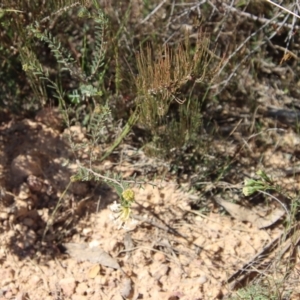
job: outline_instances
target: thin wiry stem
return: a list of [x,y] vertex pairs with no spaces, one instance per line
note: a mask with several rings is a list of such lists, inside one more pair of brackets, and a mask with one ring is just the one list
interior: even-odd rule
[[226,4],[227,3],[222,3],[223,6],[227,9],[233,12],[252,20],[258,21],[262,23],[267,23],[273,25],[280,26],[278,27],[283,27],[291,29],[300,29],[300,26],[294,24],[294,21],[293,24],[289,24],[284,22],[279,22],[273,21],[269,19],[263,17],[259,17],[255,15],[245,12],[239,10]]
[[287,12],[292,15],[298,18],[300,18],[300,17],[299,15],[284,7],[272,1],[268,0],[266,0],[266,1],[279,8],[286,12]]
[[276,201],[282,206],[286,213],[289,218],[290,220],[291,218],[291,217],[289,212],[285,204],[281,202],[281,201],[271,194],[262,190],[258,190],[258,192],[259,192],[270,197]]
[[163,0],[160,4],[158,4],[154,10],[143,19],[140,23],[141,24],[145,23],[149,18],[153,15],[163,6],[166,1],[167,0]]

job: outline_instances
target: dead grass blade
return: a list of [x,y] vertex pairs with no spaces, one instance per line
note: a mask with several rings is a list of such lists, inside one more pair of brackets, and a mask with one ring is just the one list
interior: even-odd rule
[[[299,223],[298,223],[288,230],[282,233],[276,238],[274,239],[267,245],[258,253],[238,270],[231,275],[227,280],[227,284],[231,284],[230,289],[231,290],[238,288],[248,279],[253,280],[255,276],[254,273],[259,274],[264,272],[273,262],[277,260],[281,261],[284,254],[291,248],[293,253],[294,249],[292,247],[298,245],[300,239],[298,236],[294,242],[293,237],[295,233],[299,230]],[[277,254],[273,253],[277,250]]]

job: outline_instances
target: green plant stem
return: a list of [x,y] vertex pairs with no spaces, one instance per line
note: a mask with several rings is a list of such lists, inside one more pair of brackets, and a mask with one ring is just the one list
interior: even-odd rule
[[53,224],[54,223],[54,219],[55,215],[59,208],[61,204],[62,199],[63,199],[72,183],[72,181],[70,180],[67,186],[61,195],[58,201],[56,206],[47,222],[43,233],[42,240],[43,242],[45,239],[45,237],[49,229]]
[[128,120],[121,133],[115,140],[113,144],[106,150],[105,154],[101,157],[100,161],[102,161],[107,158],[122,141],[128,134],[139,118],[139,107],[137,106],[135,110]]

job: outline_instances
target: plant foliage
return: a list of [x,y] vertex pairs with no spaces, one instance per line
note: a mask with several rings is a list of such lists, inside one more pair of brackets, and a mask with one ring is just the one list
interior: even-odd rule
[[[3,1],[0,12],[3,16],[3,24],[8,32],[17,32],[18,36],[15,43],[21,64],[36,100],[36,108],[50,104],[52,96],[56,98],[66,124],[69,129],[69,134],[68,138],[77,163],[78,169],[76,175],[72,176],[71,181],[82,180],[103,181],[115,189],[120,198],[121,206],[126,210],[122,213],[129,218],[130,212],[130,206],[134,199],[128,188],[128,184],[115,174],[102,174],[95,169],[95,162],[100,159],[101,155],[96,149],[106,136],[106,125],[111,119],[111,113],[107,102],[102,99],[103,93],[102,89],[106,65],[106,43],[105,38],[108,25],[108,20],[96,1],[53,0],[53,1],[39,1]],[[75,55],[66,39],[62,38],[61,30],[56,30],[56,24],[64,24],[76,21],[83,22],[83,32],[78,36],[82,38],[82,49],[76,49],[80,55]],[[86,127],[87,139],[78,140],[71,127],[79,122]],[[89,38],[90,44],[86,43],[88,36],[87,28],[95,33],[93,39]],[[83,151],[89,155],[86,159],[81,158]],[[50,65],[47,61],[52,60]]]

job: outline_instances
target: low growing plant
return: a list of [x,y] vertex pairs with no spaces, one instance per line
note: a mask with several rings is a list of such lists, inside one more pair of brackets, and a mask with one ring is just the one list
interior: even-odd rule
[[[108,29],[108,20],[99,5],[98,1],[76,1],[72,0],[56,1],[48,1],[46,5],[40,10],[35,2],[13,3],[4,0],[2,11],[5,19],[4,25],[10,30],[17,32],[18,36],[16,44],[21,64],[36,100],[36,108],[43,107],[50,104],[50,98],[55,97],[60,109],[65,123],[69,130],[68,139],[78,167],[77,173],[71,177],[71,182],[79,180],[84,181],[88,180],[103,181],[115,189],[120,198],[120,204],[114,210],[114,216],[122,222],[126,222],[130,218],[131,206],[134,200],[134,192],[129,188],[129,184],[135,181],[125,182],[116,174],[103,174],[95,168],[95,162],[101,160],[101,152],[95,150],[100,143],[107,140],[109,126],[113,126],[112,117],[109,105],[103,98],[103,87],[107,61],[107,55],[106,33]],[[74,52],[62,37],[64,32],[69,38],[69,32],[56,31],[55,24],[67,24],[75,21],[83,24],[83,32],[78,35],[82,39],[81,43],[75,44],[83,47],[75,50],[81,54],[74,58]],[[86,134],[89,138],[79,141],[71,127],[78,123],[86,127]],[[90,31],[94,31],[94,39],[89,38]],[[83,153],[88,153],[87,158],[83,158]],[[41,53],[47,53],[46,59]],[[86,40],[92,43],[87,45]]]

